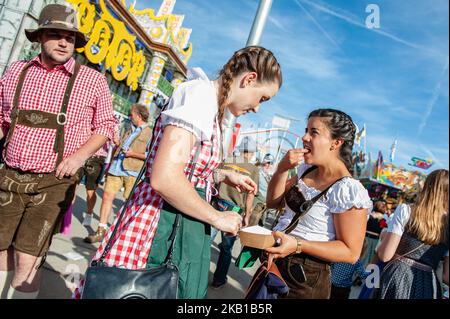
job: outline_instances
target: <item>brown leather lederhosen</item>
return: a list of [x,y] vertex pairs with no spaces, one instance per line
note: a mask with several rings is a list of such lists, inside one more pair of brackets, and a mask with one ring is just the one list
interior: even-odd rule
[[[51,241],[52,236],[59,225],[66,210],[73,199],[77,176],[57,179],[54,173],[33,173],[6,166],[0,172],[0,222],[5,227],[0,227],[0,250],[7,249],[11,244],[18,250],[36,256],[41,256],[46,253]],[[11,124],[5,140],[5,154],[16,125],[20,124],[28,127],[39,128],[56,129],[56,135],[53,150],[58,154],[55,169],[63,161],[64,145],[64,126],[67,120],[66,112],[73,87],[81,64],[76,63],[72,74],[69,79],[64,95],[62,104],[58,114],[51,113],[38,110],[25,110],[19,109],[19,99],[27,72],[30,64],[26,65],[21,72],[15,92],[11,113]],[[28,225],[36,225],[31,229]],[[36,227],[42,223],[42,228]]]

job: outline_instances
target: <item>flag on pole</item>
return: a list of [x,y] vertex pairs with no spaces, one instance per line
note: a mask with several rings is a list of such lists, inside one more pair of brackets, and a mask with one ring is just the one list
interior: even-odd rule
[[366,127],[364,122],[363,128],[360,131],[359,129],[355,135],[355,145],[356,143],[359,147],[361,140],[361,138],[366,136]]
[[390,162],[393,162],[394,160],[396,149],[397,143],[397,139],[395,139],[391,147],[390,160]]
[[381,170],[383,163],[383,156],[381,151],[378,152],[377,165],[377,173],[376,178],[379,179],[381,171]]
[[355,136],[354,144],[358,146],[360,146],[360,140],[357,139],[359,131],[359,128],[357,124],[355,122],[354,124],[356,129]]

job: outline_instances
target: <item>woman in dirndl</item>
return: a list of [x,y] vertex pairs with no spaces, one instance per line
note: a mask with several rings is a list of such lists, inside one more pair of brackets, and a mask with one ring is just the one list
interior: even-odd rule
[[376,252],[380,260],[386,263],[381,274],[379,289],[375,292],[374,297],[380,299],[442,299],[441,283],[436,273],[439,264],[443,261],[443,269],[442,280],[447,286],[449,281],[449,251],[448,224],[449,172],[443,168],[432,172],[427,176],[422,190],[413,205],[402,204],[398,206],[379,247]]
[[282,83],[281,69],[274,55],[267,49],[256,46],[250,46],[236,52],[221,70],[218,79],[210,80],[201,69],[190,70],[188,81],[181,84],[174,92],[167,107],[161,114],[156,123],[148,154],[146,177],[134,190],[120,225],[113,225],[109,230],[93,259],[100,258],[115,226],[119,227],[112,247],[104,260],[108,266],[123,267],[129,269],[139,269],[161,265],[166,257],[170,243],[168,239],[172,231],[176,215],[181,214],[172,260],[179,270],[179,283],[178,298],[206,298],[210,260],[210,230],[211,226],[235,236],[242,224],[242,216],[233,212],[221,212],[213,208],[209,203],[213,183],[224,182],[242,191],[256,193],[257,185],[248,177],[236,173],[216,169],[222,159],[222,134],[221,125],[226,109],[236,117],[251,112],[257,112],[261,103],[267,101],[276,94]]

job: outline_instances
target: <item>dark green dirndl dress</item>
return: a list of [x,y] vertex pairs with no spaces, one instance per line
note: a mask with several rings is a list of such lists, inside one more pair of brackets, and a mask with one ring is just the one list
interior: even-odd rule
[[[178,299],[197,299],[206,298],[208,286],[208,278],[210,266],[210,262],[211,244],[210,240],[211,226],[207,224],[182,213],[172,206],[165,202],[160,213],[160,218],[149,256],[147,262],[147,267],[151,268],[162,265],[165,260],[170,246],[169,238],[172,232],[177,214],[181,214],[180,222],[176,237],[173,254],[173,263],[178,267],[179,273],[179,284]],[[195,188],[202,199],[206,198],[204,189]]]

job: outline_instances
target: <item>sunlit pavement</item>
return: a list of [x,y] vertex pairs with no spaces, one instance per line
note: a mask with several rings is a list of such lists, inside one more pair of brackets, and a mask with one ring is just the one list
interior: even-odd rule
[[[54,236],[49,254],[43,267],[43,277],[40,291],[38,299],[66,299],[70,298],[80,274],[84,274],[90,259],[93,255],[98,247],[99,243],[93,244],[85,243],[83,240],[86,236],[96,230],[98,221],[101,202],[102,188],[100,187],[97,192],[98,197],[94,211],[94,216],[91,229],[81,225],[82,219],[82,214],[85,209],[85,190],[84,186],[79,186],[76,191],[77,196],[74,207],[73,213],[71,234],[67,236],[60,234]],[[209,287],[208,294],[208,298],[219,299],[242,299],[251,280],[253,274],[257,267],[255,266],[248,270],[240,270],[234,266],[235,259],[239,254],[241,247],[238,240],[234,244],[232,265],[230,266],[228,283],[224,286],[217,290]],[[210,269],[210,282],[212,279],[212,275],[216,267],[215,262],[217,261],[219,250],[217,246],[220,241],[221,236],[217,235],[211,251],[212,258]],[[113,209],[116,214],[123,203],[123,198],[120,193],[114,202]],[[113,222],[115,215],[109,217],[109,225]],[[66,255],[69,253],[74,253],[76,254]]]
[[[85,243],[83,240],[86,236],[96,230],[99,217],[102,191],[102,187],[99,188],[97,192],[98,197],[94,211],[94,216],[91,229],[81,225],[82,219],[82,214],[85,209],[85,190],[84,186],[79,186],[76,191],[77,196],[74,207],[73,213],[71,234],[67,236],[60,234],[54,236],[49,254],[43,267],[43,276],[41,288],[38,299],[70,299],[77,281],[87,268],[88,262],[95,252],[100,243],[93,244]],[[209,286],[207,299],[242,299],[254,273],[260,263],[256,263],[251,269],[241,270],[234,266],[235,260],[239,254],[241,247],[239,240],[236,240],[232,253],[233,258],[228,275],[228,283],[217,290]],[[209,280],[211,282],[213,273],[216,267],[216,262],[219,254],[218,243],[220,243],[221,236],[218,233],[211,248],[211,258]],[[114,202],[113,209],[115,213],[109,219],[109,225],[113,220],[116,214],[123,203],[123,198],[120,193]],[[351,294],[351,298],[358,295],[360,287],[354,287]]]

